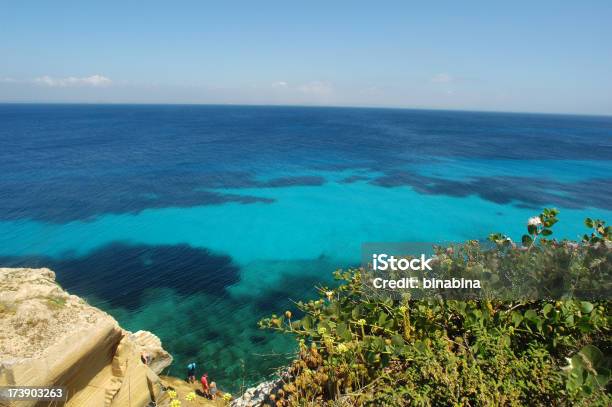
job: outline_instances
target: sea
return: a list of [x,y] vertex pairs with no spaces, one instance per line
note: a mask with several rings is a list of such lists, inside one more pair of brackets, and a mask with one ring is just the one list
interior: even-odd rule
[[315,296],[318,289],[333,284],[332,271],[358,265],[363,242],[455,242],[486,238],[490,232],[502,232],[519,241],[528,218],[551,206],[561,210],[554,234],[560,238],[577,238],[587,231],[582,220],[588,216],[612,221],[612,117],[393,109],[259,106],[41,104],[0,104],[0,266],[49,267],[55,271],[60,285],[113,315],[127,330],[149,330],[157,334],[176,361],[163,373],[183,377],[191,360],[223,389],[234,391],[264,379],[289,361],[296,349],[292,337],[258,329],[260,318],[296,309],[294,302]]

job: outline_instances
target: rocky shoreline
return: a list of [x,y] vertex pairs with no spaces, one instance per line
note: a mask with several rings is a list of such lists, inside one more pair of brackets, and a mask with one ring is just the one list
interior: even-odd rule
[[[84,300],[63,290],[56,282],[54,272],[48,269],[0,268],[0,386],[64,386],[68,397],[67,406],[143,406],[152,403],[162,405],[165,397],[162,384],[158,375],[166,367],[172,363],[172,356],[162,348],[160,339],[148,331],[129,332],[121,328],[114,318],[100,310],[87,304]],[[35,405],[35,402],[20,402],[20,406]],[[143,363],[143,355],[147,356],[147,364]]]
[[[112,316],[88,304],[78,296],[69,294],[56,281],[54,272],[46,268],[0,268],[0,386],[60,386],[66,388],[68,407],[161,406],[169,406],[171,401],[168,390],[172,390],[180,400],[188,393],[197,392],[198,384],[190,384],[181,379],[159,375],[172,363],[172,357],[163,347],[159,338],[149,331],[131,332],[124,330]],[[235,407],[255,407],[271,401],[271,396],[282,387],[283,379],[267,381],[246,390],[242,396],[230,403]],[[214,402],[198,396],[191,404],[203,406],[218,406],[227,404],[221,398]],[[18,406],[36,406],[36,402],[20,402]],[[0,400],[0,406],[12,406],[7,404]]]
[[271,397],[275,395],[277,391],[281,389],[284,383],[283,378],[263,382],[256,386],[247,389],[242,396],[236,399],[231,402],[231,407],[257,407],[265,405],[275,406],[274,401]]

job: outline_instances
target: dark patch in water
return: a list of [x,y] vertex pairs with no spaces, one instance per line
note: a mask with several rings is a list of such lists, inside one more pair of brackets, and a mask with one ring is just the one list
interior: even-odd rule
[[370,179],[370,178],[365,176],[359,175],[355,175],[344,178],[339,182],[343,184],[347,184],[354,183],[360,181],[365,181]]
[[169,207],[189,207],[205,205],[221,205],[227,203],[238,203],[245,204],[262,203],[269,204],[276,201],[272,198],[221,192],[210,190],[216,188],[276,188],[292,186],[319,186],[325,183],[325,178],[314,176],[303,176],[276,178],[265,181],[256,180],[251,175],[239,172],[204,174],[193,173],[165,174],[155,172],[140,175],[135,178],[129,176],[119,177],[68,177],[62,182],[42,183],[38,180],[11,182],[0,182],[2,189],[2,198],[0,202],[0,220],[14,220],[27,218],[57,223],[63,223],[75,220],[87,220],[103,214],[138,213],[146,209]]
[[219,172],[200,174],[197,173],[185,174],[185,177],[191,181],[187,182],[195,182],[201,188],[228,188],[232,189],[249,188],[276,188],[292,186],[322,186],[325,182],[325,178],[318,176],[297,176],[273,178],[265,181],[259,180],[255,177],[255,174],[242,171],[235,171],[231,172]]
[[63,223],[75,220],[87,220],[103,214],[138,213],[148,208],[179,207],[188,207],[204,205],[219,205],[232,202],[244,204],[261,203],[273,203],[275,199],[245,195],[223,193],[197,189],[202,185],[197,182],[197,177],[192,178],[188,175],[172,179],[167,176],[159,177],[155,174],[134,178],[128,177],[99,179],[95,177],[76,178],[68,177],[62,181],[45,183],[38,180],[14,182],[0,182],[2,189],[2,198],[0,202],[0,220],[34,219],[57,223]]
[[196,337],[188,335],[178,336],[176,334],[171,338],[165,338],[164,344],[165,344],[171,341],[173,358],[176,355],[180,355],[179,357],[185,358],[180,365],[173,365],[172,368],[176,369],[187,365],[191,360],[191,355],[197,355],[200,350],[203,343],[204,342],[201,337]]
[[279,187],[300,186],[322,186],[325,182],[325,178],[318,176],[300,176],[296,177],[287,177],[272,179],[266,182],[257,183],[257,187],[262,187],[275,188]]
[[541,208],[535,205],[531,205],[523,203],[518,203],[514,205],[518,208],[525,209],[527,209],[537,211],[541,209]]
[[557,181],[527,177],[478,177],[461,181],[428,177],[415,173],[403,171],[399,171],[379,177],[371,181],[372,184],[384,187],[410,186],[420,193],[434,195],[443,195],[457,197],[463,197],[474,195],[488,201],[500,204],[513,204],[522,208],[540,208],[544,205],[555,205],[568,208],[579,208],[594,207],[604,209],[612,209],[612,179],[590,179],[573,183],[562,183]]
[[290,299],[299,300],[316,297],[316,287],[326,283],[332,283],[329,270],[326,270],[320,274],[296,275],[282,275],[277,283],[267,289],[264,294],[254,298],[256,309],[262,312],[262,314],[277,312],[290,308],[296,309],[291,303]]
[[58,259],[47,257],[0,257],[0,265],[11,267],[48,267],[56,272],[58,282],[67,290],[77,295],[92,296],[108,303],[114,307],[122,307],[136,310],[141,304],[141,296],[146,289],[168,287],[183,295],[188,295],[202,292],[217,296],[225,294],[224,288],[239,281],[239,268],[233,264],[229,256],[214,254],[205,249],[195,248],[188,245],[132,245],[124,243],[113,243],[78,257],[71,256]]
[[249,338],[250,342],[254,344],[260,344],[266,341],[268,338],[265,337],[261,335],[251,335]]
[[221,336],[222,335],[218,332],[214,330],[206,330],[204,334],[205,338],[209,341],[213,341],[219,339]]
[[[233,202],[248,204],[274,202],[273,198],[224,193],[214,188],[264,188],[303,185],[317,186],[325,183],[322,177],[289,176],[265,181],[258,180],[272,173],[286,173],[287,169],[366,170],[385,174],[374,182],[384,186],[412,185],[423,193],[462,196],[476,194],[494,202],[528,204],[539,204],[543,200],[573,207],[583,207],[587,204],[610,209],[610,180],[605,180],[565,185],[553,180],[545,181],[521,173],[518,180],[498,178],[455,181],[403,173],[398,168],[410,169],[415,160],[476,159],[499,160],[588,160],[609,161],[612,157],[612,120],[608,117],[434,111],[393,109],[304,108],[298,107],[45,105],[5,105],[0,105],[0,220],[34,219],[57,223],[90,219],[106,213],[137,213],[148,208],[218,205]],[[554,196],[552,188],[568,194],[565,199]],[[535,198],[531,196],[534,190],[541,191],[541,185],[548,191]],[[346,183],[357,179],[348,177]]]

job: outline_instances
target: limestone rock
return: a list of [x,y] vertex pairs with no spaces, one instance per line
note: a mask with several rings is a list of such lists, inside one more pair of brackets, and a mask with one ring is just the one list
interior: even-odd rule
[[231,403],[231,407],[255,407],[264,406],[265,402],[269,401],[269,396],[276,393],[280,389],[283,387],[284,382],[281,378],[264,382],[263,382],[255,387],[250,388],[245,391],[242,397],[238,398]]
[[160,339],[149,331],[144,331],[140,330],[130,335],[130,339],[140,346],[142,352],[150,358],[149,366],[156,374],[160,374],[163,370],[171,364],[173,359],[171,355],[163,349]]
[[[144,406],[160,397],[162,390],[158,374],[172,362],[172,358],[162,347],[159,338],[147,331],[139,331],[133,334],[122,329],[114,318],[73,295],[68,294],[55,281],[55,275],[50,269],[0,268],[0,386],[65,386],[69,397],[66,406]],[[150,362],[146,366],[141,359],[142,354],[150,355]],[[20,402],[19,406],[36,404]]]

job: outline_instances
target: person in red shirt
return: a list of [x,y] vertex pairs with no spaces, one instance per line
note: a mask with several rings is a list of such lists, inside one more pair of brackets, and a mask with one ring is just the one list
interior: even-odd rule
[[201,378],[202,390],[204,394],[208,397],[210,393],[209,390],[209,386],[207,378],[207,373],[204,373],[202,377]]

